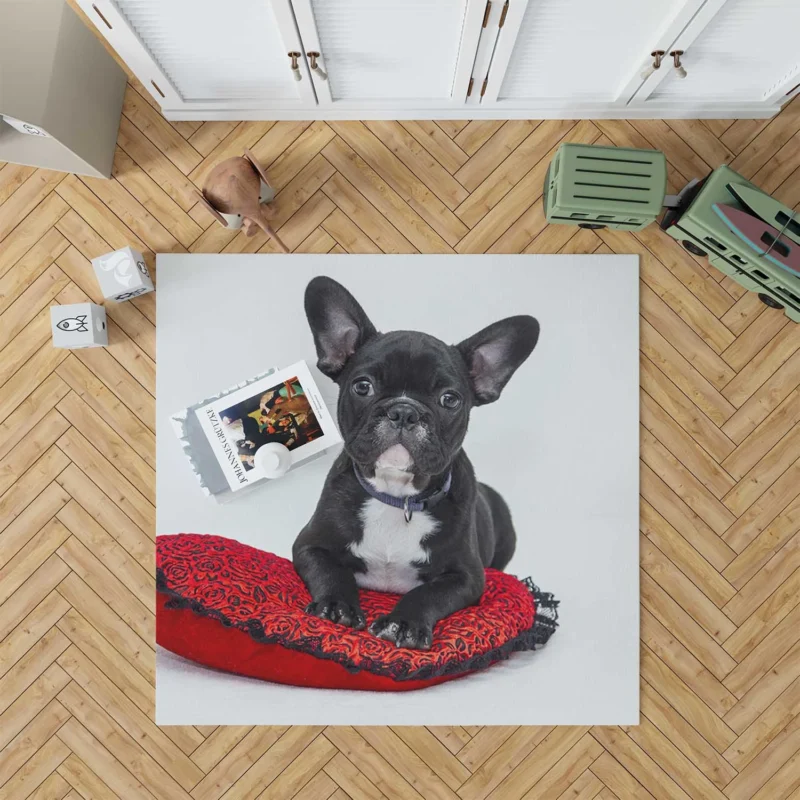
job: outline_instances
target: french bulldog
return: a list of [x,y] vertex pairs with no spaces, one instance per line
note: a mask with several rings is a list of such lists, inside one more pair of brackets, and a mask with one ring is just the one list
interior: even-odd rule
[[307,613],[356,629],[363,629],[367,623],[359,602],[358,587],[403,595],[391,612],[372,621],[370,632],[403,648],[430,649],[434,624],[451,613],[478,602],[484,590],[484,567],[505,568],[515,551],[516,538],[509,509],[499,493],[477,481],[471,463],[462,448],[472,408],[496,401],[507,382],[533,351],[539,335],[539,324],[532,316],[514,316],[495,322],[454,347],[426,333],[410,331],[379,332],[350,292],[329,277],[315,277],[307,286],[304,305],[317,353],[319,370],[338,384],[337,419],[345,446],[330,470],[314,514],[293,543],[293,563],[312,596]]

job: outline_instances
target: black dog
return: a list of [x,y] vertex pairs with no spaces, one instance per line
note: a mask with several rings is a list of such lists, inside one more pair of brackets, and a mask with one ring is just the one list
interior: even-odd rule
[[391,613],[375,620],[369,631],[402,647],[429,649],[434,623],[455,611],[478,601],[484,589],[484,566],[504,569],[514,553],[516,539],[508,506],[497,492],[476,481],[472,465],[461,448],[472,407],[495,401],[514,372],[529,356],[538,340],[539,323],[530,316],[511,317],[492,324],[454,347],[419,331],[378,332],[356,300],[344,287],[328,277],[317,277],[308,284],[304,304],[317,351],[319,369],[339,385],[338,419],[345,447],[331,469],[313,517],[294,541],[293,562],[313,597],[308,613],[361,630],[366,624],[359,602],[358,587],[404,594]]

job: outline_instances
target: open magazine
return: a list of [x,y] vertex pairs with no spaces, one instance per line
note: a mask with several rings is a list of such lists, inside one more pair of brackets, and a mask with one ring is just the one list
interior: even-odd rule
[[237,491],[264,477],[255,466],[255,452],[265,443],[276,442],[286,446],[290,453],[293,467],[341,441],[340,435],[305,362],[301,361],[287,368],[276,371],[235,391],[196,408],[194,412],[232,491]]

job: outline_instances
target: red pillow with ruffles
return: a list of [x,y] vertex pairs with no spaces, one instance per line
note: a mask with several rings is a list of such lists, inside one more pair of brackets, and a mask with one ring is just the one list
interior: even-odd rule
[[[304,610],[312,598],[289,560],[222,537],[198,533],[157,536],[157,643],[176,654],[209,667],[270,681],[309,687],[399,691],[422,688],[489,666],[517,651],[539,649],[556,630],[557,603],[551,594],[541,592],[530,582],[493,569],[486,569],[486,589],[478,604],[461,610],[436,623],[430,650],[402,649],[387,641],[307,614]],[[390,612],[400,595],[362,589],[359,596],[368,625],[378,616]]]

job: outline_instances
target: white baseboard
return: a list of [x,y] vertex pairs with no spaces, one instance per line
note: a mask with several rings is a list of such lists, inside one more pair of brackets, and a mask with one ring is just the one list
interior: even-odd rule
[[588,105],[512,108],[482,108],[478,106],[468,106],[433,108],[380,108],[369,105],[344,108],[307,108],[223,109],[206,106],[194,108],[162,108],[164,116],[170,121],[247,120],[348,120],[367,119],[386,120],[487,119],[767,119],[781,111],[781,105],[766,105],[762,103],[734,104],[660,105],[650,104],[643,106],[594,106]]

